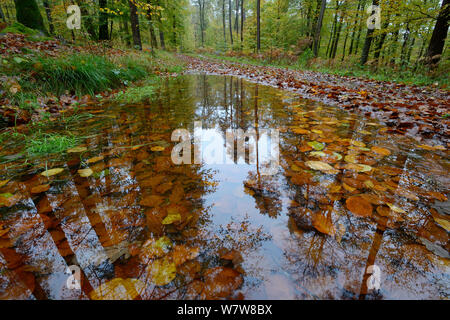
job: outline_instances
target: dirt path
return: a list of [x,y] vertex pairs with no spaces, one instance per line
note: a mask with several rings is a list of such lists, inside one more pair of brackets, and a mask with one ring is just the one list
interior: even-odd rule
[[180,56],[187,64],[189,70],[211,74],[228,75],[243,77],[252,81],[296,92],[304,98],[311,99],[333,105],[337,105],[351,111],[361,113],[368,117],[377,118],[389,127],[388,133],[400,134],[411,136],[420,142],[431,146],[442,145],[446,147],[450,147],[450,120],[448,116],[450,112],[450,91],[431,88],[405,85],[396,83],[333,75],[310,71],[297,71],[272,67],[257,66],[228,62],[204,57],[198,58],[187,56]]

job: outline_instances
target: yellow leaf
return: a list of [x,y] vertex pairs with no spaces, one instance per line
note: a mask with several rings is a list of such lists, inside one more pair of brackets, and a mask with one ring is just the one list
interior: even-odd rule
[[435,221],[448,232],[450,232],[450,221],[438,218],[434,218]]
[[181,221],[181,216],[180,214],[175,212],[171,212],[162,222],[162,224],[167,225],[169,225],[175,222]]
[[87,151],[87,148],[85,147],[77,147],[69,149],[68,148],[67,153],[81,153]]
[[54,168],[56,169],[52,169],[42,172],[41,175],[47,177],[48,177],[52,176],[57,175],[63,172],[65,170],[62,168]]
[[89,169],[82,169],[78,170],[78,172],[81,177],[86,178],[90,176],[94,173],[92,169],[88,168]]
[[6,185],[10,180],[9,178],[8,180],[6,180],[0,181],[0,188]]
[[89,294],[92,300],[132,300],[138,296],[145,288],[145,285],[140,280],[136,279],[128,279],[116,278],[112,280],[101,285]]
[[104,159],[104,157],[102,156],[98,156],[87,160],[86,162],[87,164],[91,164],[96,163]]
[[360,147],[366,147],[366,144],[360,141],[352,140],[351,139],[350,143],[355,146]]
[[308,134],[309,132],[308,130],[300,128],[296,128],[291,130],[293,131],[293,132],[297,134],[304,135]]
[[333,167],[326,163],[318,161],[309,161],[305,163],[305,164],[312,169],[324,172],[328,174],[338,174],[339,172],[340,171],[333,168]]
[[165,150],[165,148],[160,146],[154,146],[156,147],[153,147],[152,146],[151,151],[156,152],[161,152]]
[[163,286],[168,284],[175,279],[177,270],[176,269],[176,265],[172,262],[166,257],[166,258],[153,261],[148,267],[147,271],[151,274],[151,278],[153,283],[158,286]]
[[392,204],[388,203],[387,204],[390,208],[393,211],[397,213],[402,213],[407,214],[405,213],[407,212],[402,209]]

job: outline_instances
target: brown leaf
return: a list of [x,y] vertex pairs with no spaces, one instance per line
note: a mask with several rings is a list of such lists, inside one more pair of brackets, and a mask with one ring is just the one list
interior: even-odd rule
[[362,217],[368,217],[372,215],[373,209],[372,204],[361,196],[353,196],[349,198],[348,198],[346,202],[347,209],[352,212],[355,216]]

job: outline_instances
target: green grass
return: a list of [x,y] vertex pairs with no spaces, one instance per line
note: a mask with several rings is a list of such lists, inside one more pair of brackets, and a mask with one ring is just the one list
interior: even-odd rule
[[79,144],[79,138],[71,135],[66,135],[43,133],[45,134],[38,134],[37,136],[29,138],[26,144],[26,150],[29,156],[43,156],[51,154],[57,154],[65,152],[66,150],[74,147]]
[[153,77],[148,79],[142,84],[127,88],[125,91],[117,93],[112,100],[117,103],[124,103],[135,104],[149,100],[154,96],[156,88],[159,82],[159,77]]

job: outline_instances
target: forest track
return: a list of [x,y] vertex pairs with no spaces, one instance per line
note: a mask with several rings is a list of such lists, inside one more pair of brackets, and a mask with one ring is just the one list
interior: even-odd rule
[[303,98],[322,102],[331,105],[339,106],[351,112],[356,112],[370,118],[378,119],[389,128],[387,132],[394,134],[408,135],[420,142],[431,146],[440,145],[448,148],[450,144],[450,91],[435,88],[410,85],[352,77],[335,75],[311,71],[295,70],[230,62],[211,58],[180,55],[180,59],[186,62],[188,71],[203,72],[214,75],[226,75],[243,77],[251,81],[295,92]]

